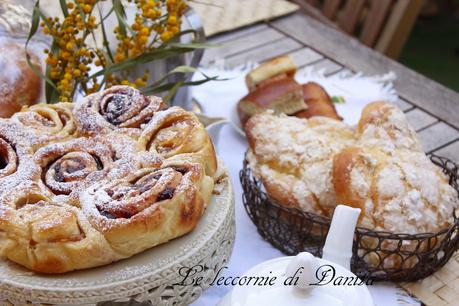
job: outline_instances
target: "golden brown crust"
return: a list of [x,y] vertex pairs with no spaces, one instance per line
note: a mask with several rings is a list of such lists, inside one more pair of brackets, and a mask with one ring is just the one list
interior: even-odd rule
[[318,84],[314,82],[309,82],[302,85],[304,102],[307,106],[307,109],[294,114],[295,116],[308,119],[314,116],[323,116],[334,119],[338,120],[342,120],[342,117],[339,116],[333,103],[330,97],[323,87]]
[[438,232],[451,224],[452,213],[459,205],[456,191],[449,185],[445,176],[420,149],[419,141],[401,111],[387,103],[377,102],[367,106],[364,110],[355,135],[351,129],[341,122],[323,117],[314,117],[307,120],[265,113],[253,116],[246,125],[246,133],[250,149],[250,164],[254,169],[254,174],[261,179],[268,193],[282,204],[316,212],[330,216],[336,204],[344,204],[362,209],[359,223],[370,228],[400,233]]
[[127,129],[139,130],[145,124],[149,122],[156,112],[164,108],[165,106],[164,102],[158,97],[153,96],[149,97],[144,95],[139,91],[133,88],[126,86],[113,86],[107,90],[89,95],[76,105],[74,111],[74,115],[79,127],[79,132],[84,135],[92,135],[105,134],[115,130],[121,131]]
[[[352,175],[353,169],[359,169],[367,179],[371,177],[371,173],[375,171],[368,160],[363,156],[362,149],[358,147],[347,147],[333,157],[333,166],[332,179],[333,185],[336,195],[337,204],[341,204],[361,209],[361,213],[359,219],[359,223],[370,227],[374,227],[374,223],[372,217],[373,211],[367,211],[366,202],[367,199],[372,197],[371,179],[368,179],[369,188],[362,187],[362,189],[358,190],[353,186]],[[371,221],[366,220],[371,218]]]
[[337,203],[346,205],[362,209],[363,214],[365,213],[364,208],[364,202],[362,198],[357,195],[351,187],[351,175],[349,170],[356,166],[356,164],[362,164],[363,162],[358,158],[360,149],[355,147],[347,147],[333,157],[333,178],[334,188],[337,195]]
[[[90,222],[105,236],[115,250],[120,253],[129,256],[150,247],[167,241],[192,230],[196,225],[204,210],[209,194],[202,194],[201,190],[212,190],[213,181],[205,176],[203,169],[199,164],[192,164],[185,162],[156,169],[143,169],[126,178],[122,178],[109,183],[98,184],[85,191],[80,198],[83,210],[89,217]],[[199,188],[203,184],[208,184],[203,188]]]
[[388,110],[392,107],[384,101],[377,101],[369,104],[362,110],[362,114],[357,126],[357,133],[361,134],[366,127],[371,124],[378,124],[384,120],[387,120]]
[[[2,76],[0,76],[0,117],[4,118],[8,118],[24,106],[28,106],[38,102],[41,92],[41,86],[42,82],[39,76],[34,73],[27,63],[25,49],[16,43],[10,42],[0,42],[0,67],[2,67]],[[33,64],[41,70],[40,62],[36,54],[30,53],[30,59]]]
[[250,72],[246,76],[246,84],[250,92],[260,86],[266,85],[265,81],[269,81],[269,79],[276,78],[280,75],[283,77],[284,76],[291,78],[295,75],[297,68],[291,57],[287,56],[280,56],[272,59],[262,64]]
[[152,120],[146,125],[144,130],[139,138],[138,145],[140,151],[148,151],[157,154],[166,159],[174,157],[186,158],[203,165],[207,175],[213,176],[217,168],[217,163],[215,151],[212,142],[203,125],[195,115],[180,108],[176,107],[172,107],[166,110],[158,112]]
[[73,107],[73,103],[58,103],[56,104],[39,104],[28,107],[26,106],[12,116],[10,122],[18,124],[20,129],[24,130],[24,136],[22,141],[28,142],[30,146],[34,150],[42,146],[52,142],[68,140],[76,136],[76,124],[73,118],[72,111]]
[[282,115],[264,113],[253,116],[247,123],[245,129],[252,156],[254,156],[250,165],[255,169],[255,173],[262,181],[268,193],[282,204],[330,216],[336,203],[332,182],[332,156],[354,140],[352,130],[340,121],[324,117],[318,117],[308,120]]
[[398,149],[406,149],[414,151],[422,151],[422,147],[415,131],[411,128],[403,112],[394,105],[382,101],[378,101],[369,104],[362,110],[362,114],[356,129],[356,134],[361,144],[369,146],[376,146],[387,152]]
[[293,78],[282,78],[280,79],[271,81],[269,85],[258,87],[242,98],[238,104],[238,111],[241,122],[244,126],[246,118],[270,109],[278,113],[293,114],[305,109],[307,108],[303,100],[302,87]]
[[0,231],[7,233],[5,239],[2,243],[5,255],[9,259],[22,265],[34,271],[45,273],[60,273],[72,270],[87,268],[118,260],[122,257],[115,253],[101,234],[92,228],[81,211],[75,207],[69,206],[62,203],[55,203],[45,195],[37,184],[25,182],[16,187],[15,191],[3,197],[0,209]]
[[[97,95],[99,99],[75,108],[70,103],[60,103],[53,105],[38,105],[26,108],[9,119],[0,119],[0,257],[5,257],[36,272],[47,273],[59,273],[103,265],[122,259],[191,231],[196,225],[210,201],[214,182],[212,176],[216,167],[216,157],[212,143],[204,128],[194,115],[179,108],[172,108],[162,113],[157,110],[164,104],[157,98],[144,96],[137,90],[125,87],[117,87]],[[131,108],[119,116],[107,115],[109,97],[119,93]],[[139,150],[139,138],[143,131],[148,139],[146,147]],[[93,103],[104,103],[104,114],[94,113]],[[80,112],[94,116],[92,119],[83,116]],[[146,104],[138,108],[137,102]]]

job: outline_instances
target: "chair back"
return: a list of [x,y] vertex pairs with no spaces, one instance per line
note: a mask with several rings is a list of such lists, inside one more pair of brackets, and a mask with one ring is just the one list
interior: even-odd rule
[[356,37],[364,44],[393,58],[398,58],[409,35],[413,27],[424,1],[422,0],[295,0],[295,2],[300,5],[304,12],[323,22],[336,27],[349,34]]

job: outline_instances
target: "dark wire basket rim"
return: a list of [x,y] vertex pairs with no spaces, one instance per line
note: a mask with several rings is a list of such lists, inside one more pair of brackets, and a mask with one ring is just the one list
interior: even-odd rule
[[[399,281],[413,281],[428,276],[445,264],[459,247],[459,219],[453,211],[453,222],[449,227],[433,233],[429,232],[412,234],[404,233],[394,233],[387,231],[375,230],[360,226],[356,227],[355,234],[359,241],[354,240],[353,253],[353,264],[361,265],[358,261],[373,251],[378,250],[382,251],[379,244],[374,250],[368,249],[360,249],[363,239],[371,238],[380,241],[394,241],[411,243],[431,241],[436,241],[436,244],[426,250],[420,249],[419,245],[415,250],[407,251],[400,247],[396,251],[388,254],[406,256],[416,256],[419,260],[413,267],[405,268],[400,267],[396,268],[384,267],[385,256],[376,267],[370,267],[370,271],[367,276],[363,266],[358,267],[358,277],[364,276],[378,281],[382,280]],[[278,218],[281,213],[289,216],[289,220],[297,220],[302,218],[314,226],[318,225],[328,229],[332,219],[312,212],[301,211],[301,209],[284,206],[269,196],[262,188],[262,184],[254,175],[248,163],[247,152],[243,162],[243,167],[240,171],[240,178],[244,193],[243,202],[247,213],[263,238],[286,254],[291,255],[303,251],[304,244],[298,242],[299,246],[289,241],[285,238],[273,237],[279,229],[274,230],[269,228],[272,221],[279,226],[291,226],[286,230],[297,231],[297,235],[310,234],[320,255],[323,247],[324,233],[316,234],[309,232],[304,233],[302,228],[298,231],[298,226],[285,220],[276,219],[265,211],[277,210]],[[430,159],[435,165],[439,166],[449,179],[449,183],[459,194],[458,177],[458,166],[449,159],[431,154]],[[433,260],[430,267],[423,267],[428,260],[424,257],[425,253],[438,255],[439,251],[445,254],[442,258]],[[251,199],[259,204],[260,206],[250,203]],[[378,275],[379,272],[385,272],[384,276]],[[403,265],[406,259],[402,259]],[[283,245],[284,241],[288,245]],[[362,251],[360,255],[356,253]]]
[[[243,170],[249,170],[250,176],[254,181],[258,192],[270,200],[270,204],[283,211],[288,212],[294,212],[298,214],[307,215],[313,218],[315,218],[326,224],[330,224],[332,218],[316,214],[316,213],[305,211],[295,208],[286,207],[271,197],[264,191],[260,188],[261,182],[254,176],[252,171],[248,165],[247,159],[245,157],[243,166]],[[426,232],[413,234],[405,233],[395,233],[387,231],[375,230],[368,228],[360,226],[356,226],[356,231],[359,231],[369,236],[375,236],[382,235],[387,236],[387,239],[392,239],[389,237],[409,236],[406,240],[415,240],[420,238],[424,238],[436,236],[444,234],[451,230],[452,224],[450,227],[441,230],[437,232]],[[454,224],[459,224],[459,219],[456,214],[456,212],[453,212]],[[430,157],[440,157],[435,155],[431,154]],[[246,152],[245,156],[248,154]]]

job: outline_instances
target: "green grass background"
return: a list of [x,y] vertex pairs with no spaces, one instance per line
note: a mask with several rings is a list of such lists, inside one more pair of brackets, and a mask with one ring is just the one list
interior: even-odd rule
[[407,42],[399,60],[403,64],[452,89],[459,92],[459,16],[449,12],[444,12],[437,16],[428,18],[419,18]]

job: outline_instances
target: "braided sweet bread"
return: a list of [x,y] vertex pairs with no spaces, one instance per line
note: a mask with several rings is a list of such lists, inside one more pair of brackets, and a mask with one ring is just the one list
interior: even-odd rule
[[[437,232],[452,225],[454,209],[459,208],[458,194],[454,188],[449,185],[446,177],[438,167],[434,165],[421,149],[421,145],[415,132],[409,125],[402,111],[390,104],[383,102],[374,102],[365,107],[355,131],[340,121],[325,118],[315,117],[307,120],[264,113],[253,116],[246,125],[246,132],[250,147],[248,158],[255,175],[260,178],[268,194],[281,204],[331,217],[336,203],[361,208],[360,224],[372,229],[411,234],[430,232]],[[395,266],[396,262],[387,262],[388,266]]]
[[195,227],[211,199],[214,183],[213,175],[217,166],[213,145],[203,126],[194,115],[175,107],[165,110],[160,98],[143,96],[138,90],[125,86],[115,86],[103,92],[88,96],[79,104],[61,103],[50,105],[36,105],[25,109],[8,119],[0,119],[0,255],[33,271],[45,273],[58,273],[104,265],[127,257],[187,233]]
[[246,133],[250,148],[248,158],[255,173],[262,181],[264,186],[269,194],[280,203],[289,206],[330,216],[336,204],[336,197],[333,189],[332,176],[332,159],[334,155],[347,145],[353,143],[353,131],[342,122],[325,117],[315,117],[308,120],[282,115],[278,116],[270,113],[264,113],[253,116],[246,125]]

